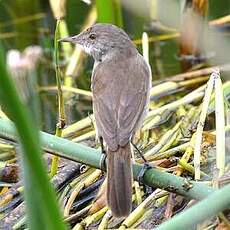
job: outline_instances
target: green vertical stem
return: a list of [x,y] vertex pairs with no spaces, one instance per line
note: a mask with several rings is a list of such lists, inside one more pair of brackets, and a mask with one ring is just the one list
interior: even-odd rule
[[123,24],[122,13],[120,0],[116,0],[112,1],[112,2],[114,10],[114,14],[115,24],[120,27],[123,27]]
[[96,0],[97,17],[97,21],[101,23],[109,23],[117,25],[117,26],[122,27],[123,25],[122,13],[121,8],[120,0],[110,0],[112,1],[104,0]]
[[[59,137],[63,136],[62,135],[62,129],[64,128],[66,121],[64,105],[64,101],[62,87],[61,82],[60,71],[58,63],[58,59],[59,55],[58,48],[59,27],[61,19],[60,21],[59,18],[56,22],[55,35],[54,40],[55,58],[56,78],[57,85],[58,91],[58,122],[56,126],[56,131],[55,135]],[[59,157],[57,156],[53,156],[51,165],[50,176],[52,177],[56,174],[58,169],[58,165]]]
[[[50,176],[53,177],[55,174],[56,176],[56,174],[58,170],[58,164],[60,157],[55,155],[52,157],[52,159],[50,172]],[[62,135],[62,129],[61,129],[57,127],[56,128],[55,136],[61,137]]]
[[[69,34],[66,22],[64,19],[61,19],[59,23],[59,29],[58,27],[59,32],[59,36],[62,38],[63,37],[68,37],[69,35]],[[63,43],[61,43],[62,48],[64,53],[65,58],[68,59],[71,54],[73,50],[72,47],[71,43],[65,42]]]

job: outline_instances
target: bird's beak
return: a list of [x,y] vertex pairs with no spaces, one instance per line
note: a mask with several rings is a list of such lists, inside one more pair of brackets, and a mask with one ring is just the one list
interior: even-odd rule
[[75,35],[77,36],[68,37],[57,40],[60,42],[68,42],[75,43],[79,43],[80,41],[79,35]]

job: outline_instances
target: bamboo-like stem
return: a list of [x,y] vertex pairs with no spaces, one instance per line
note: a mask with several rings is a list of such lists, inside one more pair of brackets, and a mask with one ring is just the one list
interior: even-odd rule
[[224,210],[229,208],[230,204],[230,185],[227,185],[221,189],[216,191],[212,194],[211,194],[205,199],[201,201],[197,204],[193,206],[169,220],[162,224],[157,228],[155,229],[160,230],[166,230],[181,229],[181,226],[183,226],[183,229],[193,229],[196,225],[197,224],[215,215]]
[[75,142],[80,142],[85,140],[96,136],[96,132],[97,131],[94,130],[90,131],[77,137],[73,139],[71,140]]
[[93,125],[92,121],[94,118],[94,117],[91,113],[88,117],[84,118],[83,119],[68,126],[63,130],[63,137],[67,137],[72,135],[73,133],[77,133],[79,131],[87,128]]
[[[192,138],[190,140],[188,147],[187,147],[185,152],[178,163],[179,164],[187,163],[189,161],[190,157],[193,153],[194,149],[195,138],[195,134],[193,134]],[[176,174],[176,175],[180,176],[183,172],[184,169],[182,167],[178,167]]]
[[92,204],[89,205],[77,212],[71,215],[66,218],[65,219],[66,222],[68,222],[74,219],[76,219],[87,213],[88,213],[88,212],[92,206]]
[[108,211],[108,207],[105,207],[103,208],[97,212],[91,215],[86,217],[82,222],[75,225],[73,229],[74,230],[82,229],[90,225],[90,224],[95,222],[102,218],[107,211]]
[[[69,159],[89,165],[96,168],[99,168],[101,164],[101,160],[103,157],[100,151],[80,144],[74,143],[66,139],[55,136],[44,132],[40,132],[41,141],[43,148],[47,150],[51,153]],[[185,182],[183,178],[164,172],[162,172],[154,168],[146,170],[143,178],[143,182],[147,185],[165,189],[166,190],[177,193],[192,199],[202,199],[214,191],[215,189],[198,182],[189,182],[191,186],[189,189],[184,188]],[[12,122],[0,118],[0,136],[7,139],[14,140],[17,138],[16,131]],[[139,164],[134,164],[133,169],[134,179],[138,178],[138,175],[142,169],[143,165]]]
[[[190,164],[184,161],[179,160],[178,162],[178,166],[179,165],[184,169],[188,171],[192,174],[196,173],[195,172],[195,171],[194,167]],[[211,177],[206,174],[202,171],[201,172],[201,176],[205,176],[207,178],[211,179]]]
[[112,216],[112,214],[110,210],[108,210],[102,219],[102,220],[99,226],[98,225],[98,230],[103,230],[108,229],[108,224],[109,220]]
[[174,155],[178,152],[182,152],[185,151],[190,144],[189,142],[182,144],[173,148],[167,150],[163,152],[155,154],[146,158],[148,159],[146,160],[151,161],[158,160],[166,158],[169,158]]
[[196,135],[196,139],[194,149],[194,161],[195,175],[195,179],[198,180],[200,179],[200,156],[202,139],[202,135],[206,117],[210,100],[214,85],[215,76],[212,74],[207,84],[207,88],[206,88],[201,111],[200,118],[197,128]]
[[193,86],[193,85],[198,84],[205,82],[210,78],[206,76],[203,76],[203,77],[191,79],[179,82],[169,81],[161,83],[156,85],[151,88],[150,93],[151,98],[157,98],[157,99],[163,96],[168,94],[171,90],[171,92],[176,92],[182,89]]
[[155,154],[158,153],[164,152],[166,150],[171,146],[178,134],[180,126],[182,122],[183,121],[179,121],[173,128],[168,131],[163,135],[158,143],[151,149],[144,154],[146,157],[150,157],[150,156]]
[[[58,54],[59,56],[58,47],[58,34],[60,21],[59,18],[56,22],[55,35],[54,40],[55,58],[55,64],[56,76],[56,80],[58,91],[58,122],[56,126],[56,130],[55,135],[59,137],[63,136],[62,135],[62,129],[64,128],[66,121],[64,106],[64,101],[62,89],[60,73],[58,61]],[[51,164],[50,175],[52,177],[56,174],[58,169],[58,165],[59,157],[57,156],[53,156]]]
[[215,111],[216,131],[216,164],[219,171],[219,177],[223,176],[224,175],[225,167],[225,119],[224,105],[223,90],[222,82],[221,82],[219,69],[215,70]]

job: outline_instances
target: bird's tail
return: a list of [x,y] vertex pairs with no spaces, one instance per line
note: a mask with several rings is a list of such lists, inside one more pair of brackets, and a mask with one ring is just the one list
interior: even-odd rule
[[132,177],[131,156],[131,152],[130,143],[129,143],[123,147],[119,147],[116,151],[108,151],[108,168],[107,201],[109,206],[114,216],[119,217],[123,216],[127,216],[131,211],[132,203]]

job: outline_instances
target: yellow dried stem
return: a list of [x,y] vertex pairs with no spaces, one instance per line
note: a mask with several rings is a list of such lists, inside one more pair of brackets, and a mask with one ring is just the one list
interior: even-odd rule
[[143,216],[132,225],[130,229],[140,229],[138,226],[144,221],[147,219],[151,218],[151,217],[153,214],[153,210],[151,209],[148,210],[147,209]]
[[92,121],[94,118],[94,116],[93,115],[89,115],[89,116],[77,122],[70,125],[63,130],[63,136],[65,137],[70,136],[70,135],[86,128],[92,126]]
[[77,185],[74,189],[70,196],[70,198],[69,198],[67,203],[64,209],[64,216],[65,218],[69,216],[69,212],[73,203],[75,199],[79,193],[84,187],[84,185],[85,184],[81,183]]
[[91,185],[93,183],[101,176],[102,172],[101,170],[97,169],[93,172],[95,173],[93,173],[86,178],[84,182],[84,186],[87,187]]
[[150,129],[155,126],[155,125],[159,123],[159,120],[160,122],[162,118],[162,114],[158,114],[151,119],[146,119],[143,124],[142,131],[144,132]]
[[215,71],[215,110],[216,130],[216,161],[217,167],[219,170],[219,176],[220,178],[223,174],[224,176],[225,166],[225,114],[224,107],[223,88],[222,83],[220,77],[219,69],[218,69],[216,70]]
[[84,229],[84,228],[89,226],[91,224],[97,221],[102,218],[107,211],[108,211],[108,207],[104,207],[104,208],[95,213],[94,214],[87,217],[82,221],[76,225],[74,226],[73,230],[75,230]]
[[186,150],[190,143],[188,142],[186,143],[185,143],[170,149],[161,153],[157,154],[156,154],[152,156],[147,157],[147,160],[150,161],[160,160],[161,159],[168,158],[174,155],[178,152],[182,152]]
[[205,91],[205,94],[203,99],[202,108],[199,121],[197,128],[196,135],[196,139],[194,149],[194,160],[195,176],[195,180],[199,180],[200,178],[200,157],[202,138],[203,130],[207,113],[210,100],[213,89],[215,76],[213,75],[215,74],[211,74],[209,81],[207,83],[207,87]]
[[[178,161],[178,165],[182,167],[184,171],[185,170],[189,172],[194,175],[195,174],[195,170],[193,166],[190,164],[184,161],[180,160]],[[201,176],[203,176],[210,177],[208,175],[201,171]]]
[[129,216],[124,221],[119,229],[128,228],[134,224],[137,220],[141,218],[146,211],[150,204],[154,203],[156,200],[157,199],[164,196],[168,194],[168,192],[163,191],[159,189],[158,189],[155,191],[142,202],[137,208],[133,210]]
[[170,81],[169,82],[165,82],[152,87],[150,91],[150,96],[152,96],[152,97],[160,95],[165,92],[172,91],[178,88],[178,83]]
[[180,82],[178,82],[178,84],[180,87],[185,86],[189,86],[205,82],[210,78],[207,76],[203,76],[203,77],[192,79]]
[[94,173],[95,169],[93,168],[88,168],[88,170],[84,171],[85,172],[80,175],[69,184],[69,185],[71,188],[75,187],[78,183],[82,181],[88,176]]
[[98,230],[104,230],[108,229],[108,225],[109,221],[112,216],[112,214],[110,210],[108,210],[102,219],[102,220],[98,227]]
[[182,121],[179,121],[172,129],[168,131],[164,134],[156,145],[151,149],[144,154],[146,156],[150,156],[157,153],[158,152],[162,152],[168,149],[174,141],[178,134],[180,125],[181,125]]
[[92,138],[96,136],[96,132],[97,131],[93,130],[89,132],[88,132],[73,139],[71,140],[74,142],[80,142],[86,140],[90,138]]
[[101,174],[101,170],[97,169],[95,171],[87,177],[86,178],[84,181],[79,181],[81,182],[77,184],[70,196],[64,210],[64,217],[68,217],[69,216],[69,212],[72,205],[77,196],[82,189],[89,186],[93,183],[99,178]]

